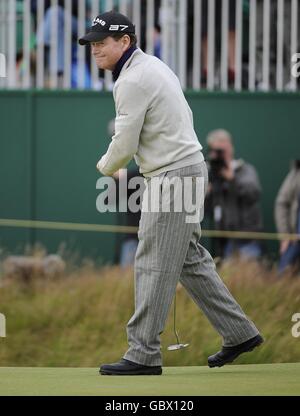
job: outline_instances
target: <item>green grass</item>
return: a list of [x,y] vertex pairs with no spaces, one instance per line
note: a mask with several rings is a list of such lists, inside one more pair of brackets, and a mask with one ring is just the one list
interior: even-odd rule
[[[0,338],[0,367],[71,367],[94,368],[105,362],[114,362],[120,359],[127,349],[126,325],[134,310],[134,294],[133,271],[122,272],[118,267],[97,269],[87,267],[67,274],[58,280],[34,279],[31,283],[22,284],[15,279],[7,281],[0,279],[0,312],[6,314],[7,328],[7,338]],[[273,272],[252,264],[238,264],[234,263],[222,266],[220,274],[234,296],[262,333],[266,341],[261,347],[256,349],[250,354],[244,354],[236,360],[236,364],[256,364],[300,362],[300,338],[294,338],[291,333],[293,324],[291,320],[293,315],[300,312],[300,278],[287,278],[276,280]],[[164,367],[202,366],[207,364],[207,357],[220,349],[222,340],[202,313],[188,296],[183,288],[179,286],[177,293],[177,325],[182,342],[191,343],[188,349],[175,352],[167,352],[167,346],[175,342],[173,331],[173,310],[171,309],[165,330],[161,338]]]
[[141,376],[135,377],[99,376],[98,369],[90,368],[0,368],[0,395],[52,395],[83,396],[87,395],[104,396],[126,396],[135,395],[155,396],[172,395],[176,396],[185,395],[199,396],[206,395],[288,395],[300,395],[300,363],[295,364],[243,365],[234,365],[226,366],[220,369],[210,369],[206,367],[170,367],[164,368],[163,376]]

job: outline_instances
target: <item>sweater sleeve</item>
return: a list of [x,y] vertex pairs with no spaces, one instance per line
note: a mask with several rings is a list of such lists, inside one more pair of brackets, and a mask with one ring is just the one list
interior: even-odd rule
[[126,166],[138,150],[140,134],[143,126],[146,113],[148,109],[148,98],[146,93],[136,83],[125,81],[119,84],[115,91],[116,112],[115,129],[115,134],[105,155],[99,160],[97,167],[100,172],[104,175],[109,176],[113,175],[118,170]]

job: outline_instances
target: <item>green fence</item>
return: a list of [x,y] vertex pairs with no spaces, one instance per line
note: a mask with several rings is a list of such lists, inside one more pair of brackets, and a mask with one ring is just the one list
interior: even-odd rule
[[[0,91],[0,164],[1,168],[0,185],[0,218],[31,219],[65,222],[101,224],[116,224],[116,214],[99,214],[96,209],[96,199],[99,193],[96,188],[96,182],[99,177],[95,167],[99,158],[106,150],[110,140],[107,130],[108,123],[114,116],[114,106],[112,94],[83,91]],[[289,169],[290,160],[300,157],[299,135],[297,128],[300,106],[300,94],[278,93],[204,93],[186,92],[187,99],[193,111],[195,126],[200,142],[204,144],[207,133],[214,128],[226,128],[233,134],[237,157],[241,157],[256,166],[264,189],[262,201],[266,231],[274,232],[273,207],[277,191]],[[79,253],[81,257],[90,257],[113,263],[118,237],[113,233],[98,233],[2,227],[0,231],[0,245],[15,253],[22,252],[26,243],[41,242],[52,253],[63,243],[70,251]],[[274,252],[277,246],[273,244],[268,247]]]

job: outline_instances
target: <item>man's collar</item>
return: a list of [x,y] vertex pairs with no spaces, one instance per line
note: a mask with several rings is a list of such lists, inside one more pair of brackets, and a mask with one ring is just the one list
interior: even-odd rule
[[234,171],[240,169],[245,163],[243,159],[235,159],[231,161],[231,164],[232,168]]
[[113,71],[113,81],[115,82],[118,78],[124,65],[127,61],[130,58],[137,48],[137,47],[138,46],[134,45],[124,52],[124,53],[120,59],[117,63],[114,70]]

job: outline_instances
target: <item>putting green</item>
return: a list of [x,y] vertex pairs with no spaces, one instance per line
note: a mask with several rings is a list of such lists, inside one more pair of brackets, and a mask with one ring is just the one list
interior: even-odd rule
[[163,376],[120,377],[116,376],[99,376],[98,369],[88,368],[19,368],[5,367],[0,369],[0,395],[68,395],[83,396],[87,395],[110,396],[144,395],[149,396],[172,395],[191,395],[195,396],[208,395],[300,395],[300,363],[293,364],[243,365],[232,365],[217,369],[210,369],[206,367],[164,367]]

